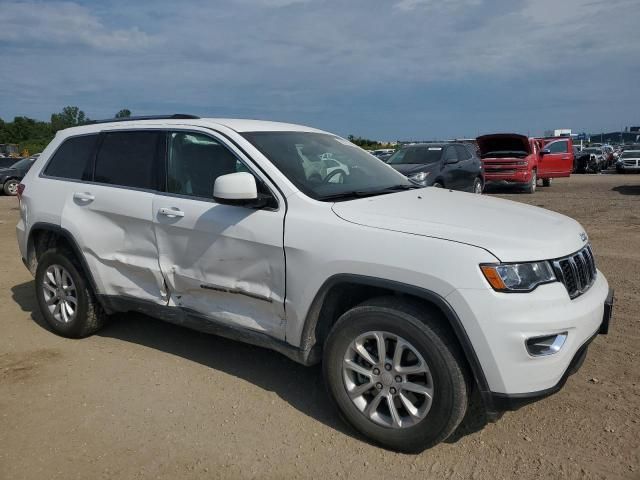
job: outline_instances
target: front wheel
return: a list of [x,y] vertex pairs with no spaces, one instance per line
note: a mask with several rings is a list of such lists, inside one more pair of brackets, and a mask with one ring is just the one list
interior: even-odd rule
[[324,348],[323,371],[326,384],[332,399],[347,422],[371,440],[385,447],[404,452],[420,452],[446,439],[462,421],[468,404],[468,389],[461,354],[451,333],[441,325],[443,320],[422,306],[389,297],[366,302],[343,314],[332,329]]
[[529,182],[526,186],[525,188],[525,192],[531,194],[535,193],[537,186],[537,173],[535,169],[532,172],[530,181]]
[[16,196],[18,191],[18,186],[20,182],[18,180],[14,179],[10,179],[5,182],[3,188],[5,195],[14,196]]

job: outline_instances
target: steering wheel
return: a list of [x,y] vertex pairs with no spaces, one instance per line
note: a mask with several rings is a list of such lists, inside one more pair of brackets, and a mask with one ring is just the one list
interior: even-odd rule
[[339,169],[334,170],[328,174],[327,175],[324,179],[323,182],[325,183],[329,183],[331,179],[335,176],[340,175],[345,176],[345,172],[341,169],[337,168]]

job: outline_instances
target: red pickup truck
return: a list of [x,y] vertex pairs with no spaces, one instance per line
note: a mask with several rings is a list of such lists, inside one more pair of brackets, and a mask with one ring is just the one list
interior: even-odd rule
[[485,184],[496,182],[523,185],[528,193],[535,192],[538,179],[543,179],[543,186],[549,186],[552,178],[570,176],[573,169],[574,160],[572,139],[570,137],[532,138],[522,135],[510,133],[482,135],[476,139],[482,160]]

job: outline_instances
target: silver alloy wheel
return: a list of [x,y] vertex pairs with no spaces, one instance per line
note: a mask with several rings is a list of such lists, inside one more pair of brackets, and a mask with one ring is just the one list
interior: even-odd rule
[[474,193],[478,194],[482,194],[483,187],[482,186],[482,181],[478,179],[476,179],[475,184]]
[[18,191],[18,187],[19,183],[15,181],[10,180],[8,183],[7,190],[10,195],[16,195]]
[[77,311],[78,304],[76,287],[70,274],[64,267],[55,264],[49,266],[46,271],[42,281],[43,293],[46,305],[53,317],[58,321],[64,323],[69,323],[74,319]]
[[433,378],[426,362],[414,346],[403,338],[389,332],[371,331],[358,336],[349,346],[344,356],[342,369],[344,385],[348,395],[354,404],[367,418],[380,425],[393,428],[404,428],[413,426],[425,418],[431,407],[434,390]]

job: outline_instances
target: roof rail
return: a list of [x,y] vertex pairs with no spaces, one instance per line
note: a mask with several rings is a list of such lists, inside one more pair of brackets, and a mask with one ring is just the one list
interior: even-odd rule
[[197,116],[188,114],[173,114],[169,115],[158,115],[136,116],[117,118],[97,120],[91,120],[85,124],[98,124],[103,123],[122,122],[126,121],[149,120],[176,119],[198,119],[201,117]]

